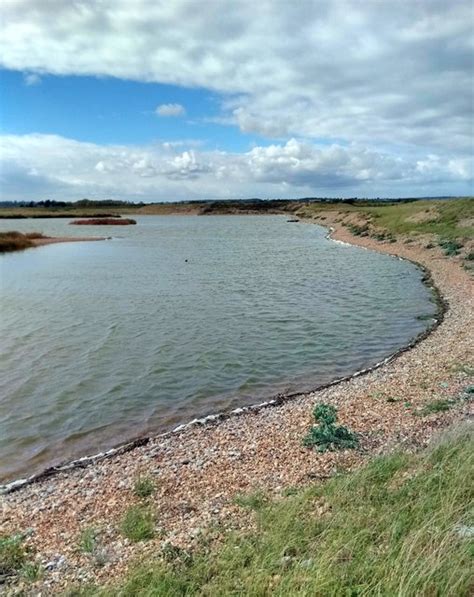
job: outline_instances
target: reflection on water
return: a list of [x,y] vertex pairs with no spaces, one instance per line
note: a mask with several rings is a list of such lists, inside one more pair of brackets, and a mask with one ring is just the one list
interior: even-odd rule
[[53,235],[115,235],[112,241],[52,245],[0,257],[1,279],[0,478],[8,479],[38,471],[45,466],[106,448],[142,434],[164,430],[201,415],[251,403],[279,392],[306,389],[374,363],[406,343],[430,323],[416,317],[436,312],[428,290],[421,283],[421,272],[408,262],[325,240],[325,229],[305,223],[288,224],[285,217],[218,216],[204,217],[140,216],[137,227],[68,227],[68,220],[0,220],[0,229],[34,230]]

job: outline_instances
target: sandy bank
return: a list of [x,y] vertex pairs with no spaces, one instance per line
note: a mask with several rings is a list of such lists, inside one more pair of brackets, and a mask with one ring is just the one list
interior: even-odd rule
[[107,240],[107,237],[44,237],[42,238],[32,239],[33,246],[41,246],[58,243],[71,242],[97,241]]
[[[336,227],[333,238],[417,261],[431,271],[434,282],[450,306],[443,321],[427,338],[383,366],[366,374],[256,412],[249,410],[214,424],[196,425],[174,435],[154,438],[131,451],[98,461],[86,467],[59,473],[2,497],[0,532],[11,533],[29,530],[27,542],[36,553],[38,560],[51,569],[37,586],[46,593],[60,590],[67,581],[107,580],[123,573],[137,554],[158,553],[164,540],[180,546],[192,545],[198,535],[212,523],[228,527],[248,524],[248,518],[233,500],[235,494],[261,489],[278,494],[286,488],[326,478],[339,469],[356,467],[372,455],[402,446],[411,450],[423,446],[437,430],[474,413],[468,401],[458,401],[450,411],[423,415],[423,407],[435,400],[457,399],[468,385],[473,383],[472,366],[474,284],[467,272],[437,249],[427,250],[420,245],[399,242],[383,244],[368,238],[355,238],[328,218],[325,223]],[[336,405],[342,422],[362,436],[362,450],[320,454],[304,448],[301,442],[312,421],[311,410],[318,400]],[[155,480],[156,490],[151,499],[161,533],[160,537],[146,543],[130,544],[118,531],[121,516],[130,505],[138,502],[131,489],[138,475],[148,475]],[[99,529],[100,541],[106,552],[106,564],[101,568],[95,567],[93,559],[77,550],[81,530],[88,527]]]

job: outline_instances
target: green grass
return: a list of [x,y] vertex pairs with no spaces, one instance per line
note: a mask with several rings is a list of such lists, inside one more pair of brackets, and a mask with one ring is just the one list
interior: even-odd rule
[[104,592],[111,595],[204,596],[221,596],[236,595],[262,597],[271,595],[332,596],[466,596],[472,593],[472,539],[457,529],[473,526],[472,501],[473,433],[467,426],[461,426],[432,448],[416,455],[401,453],[377,458],[356,472],[338,476],[327,482],[265,504],[255,512],[257,530],[227,534],[223,543],[213,546],[205,544],[190,557],[182,558],[179,551],[168,550],[166,557],[146,562],[135,568],[121,586]]
[[434,413],[444,412],[450,410],[454,406],[455,402],[454,400],[444,399],[440,399],[431,402],[425,405],[422,410],[420,414],[427,415]]
[[148,477],[140,477],[135,481],[133,490],[136,496],[141,497],[139,498],[144,498],[148,497],[154,493],[155,487],[152,479]]
[[120,527],[121,533],[133,543],[150,539],[154,537],[154,530],[155,526],[154,521],[154,517],[150,509],[143,506],[131,506],[126,512],[122,520]]
[[[462,198],[450,200],[425,200],[401,203],[375,205],[371,204],[366,205],[356,204],[352,205],[332,203],[327,205],[315,204],[304,205],[297,213],[301,217],[310,217],[321,214],[327,211],[335,210],[347,215],[358,215],[367,219],[378,230],[372,234],[376,237],[385,231],[384,240],[391,240],[393,236],[402,235],[432,234],[447,241],[457,239],[474,238],[474,227],[472,223],[474,216],[474,198]],[[360,229],[364,230],[366,225],[353,225],[356,231]],[[370,234],[366,229],[364,235]]]
[[24,547],[22,537],[18,535],[11,535],[7,536],[0,536],[0,582],[2,577],[6,577],[14,574],[20,570],[27,560],[27,553]]
[[81,532],[79,540],[79,549],[82,553],[86,553],[91,554],[95,551],[97,544],[97,533],[94,528],[88,527]]

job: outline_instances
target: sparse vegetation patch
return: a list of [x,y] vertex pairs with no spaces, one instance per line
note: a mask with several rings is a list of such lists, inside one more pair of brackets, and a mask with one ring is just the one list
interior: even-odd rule
[[134,543],[150,539],[154,537],[155,531],[154,516],[149,508],[142,506],[131,506],[126,512],[121,522],[120,529],[124,536]]
[[315,419],[318,424],[313,426],[303,441],[304,445],[308,447],[315,447],[321,452],[356,448],[359,443],[357,436],[345,427],[336,425],[337,417],[337,411],[332,405],[326,404],[319,404],[314,409],[313,414]]

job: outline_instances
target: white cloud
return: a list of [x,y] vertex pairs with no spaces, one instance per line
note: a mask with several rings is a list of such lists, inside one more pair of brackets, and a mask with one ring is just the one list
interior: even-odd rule
[[53,135],[30,134],[21,136],[9,135],[0,136],[0,149],[3,160],[0,182],[3,199],[76,199],[86,196],[93,198],[113,197],[119,199],[154,201],[255,196],[269,197],[328,196],[395,196],[423,194],[444,194],[447,185],[456,182],[456,192],[466,194],[474,176],[472,160],[454,160],[431,154],[412,159],[403,159],[396,155],[372,150],[356,144],[345,147],[340,145],[321,146],[291,138],[287,143],[256,147],[242,154],[182,148],[166,142],[143,146],[101,145],[76,141]]
[[158,116],[172,117],[176,117],[185,115],[186,111],[184,107],[180,104],[176,103],[171,103],[167,104],[162,104],[156,107],[155,112]]
[[357,0],[304,0],[288,2],[241,0],[233,10],[219,0],[209,0],[200,4],[187,0],[159,3],[149,0],[104,0],[100,2],[73,2],[25,0],[4,0],[0,52],[2,65],[11,69],[58,74],[110,76],[143,81],[152,81],[213,90],[223,94],[223,118],[234,122],[245,131],[273,137],[301,136],[363,143],[367,145],[387,144],[464,153],[472,152],[472,81],[473,77],[472,0],[411,2],[361,2]]
[[34,73],[25,73],[23,77],[24,83],[27,86],[35,86],[40,84],[41,82],[41,78],[38,74]]

